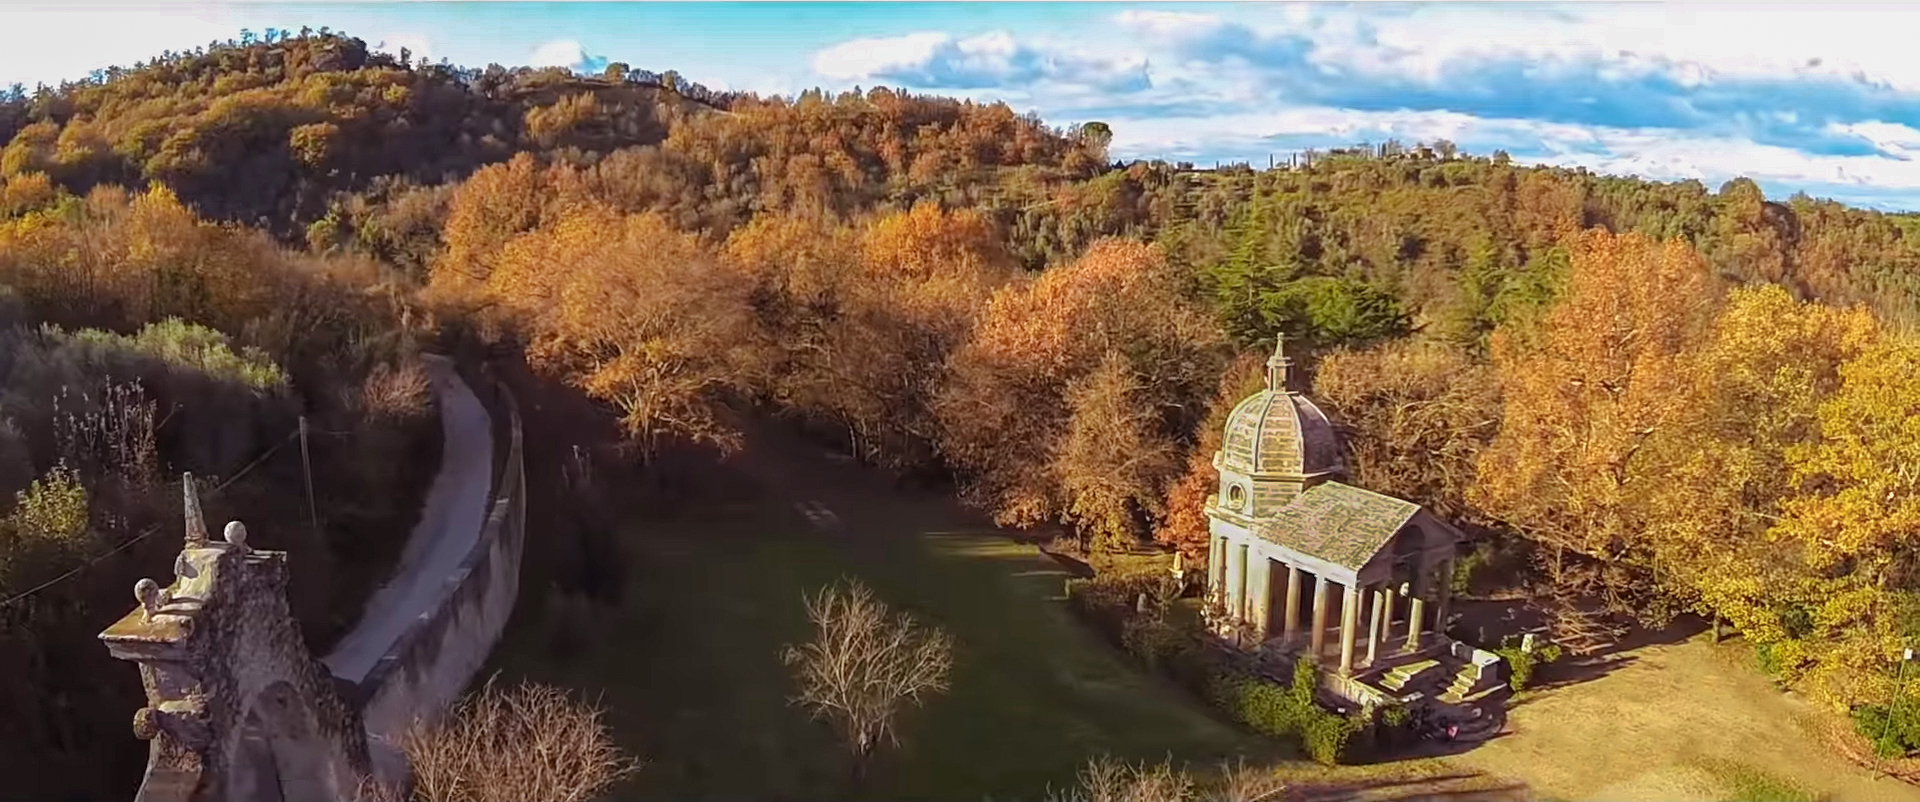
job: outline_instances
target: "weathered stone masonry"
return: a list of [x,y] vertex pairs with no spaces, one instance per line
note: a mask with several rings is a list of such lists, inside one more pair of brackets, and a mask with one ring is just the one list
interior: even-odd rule
[[337,693],[332,675],[307,650],[286,604],[286,553],[250,550],[241,523],[229,523],[220,542],[208,539],[191,475],[185,478],[185,547],[175,562],[176,581],[166,589],[147,579],[135,586],[140,606],[100,635],[116,658],[138,662],[149,704],[135,714],[134,734],[151,742],[148,767],[137,800],[348,800],[368,765],[365,733],[357,714]]
[[287,553],[249,549],[244,526],[230,522],[221,541],[209,539],[191,475],[185,478],[185,543],[167,588],[147,579],[135,586],[139,606],[100,635],[114,656],[137,663],[149,703],[134,716],[134,734],[151,742],[148,769],[135,799],[145,802],[275,801],[326,802],[354,799],[362,778],[398,779],[406,767],[381,741],[417,718],[438,715],[463,690],[499,635],[516,599],[524,528],[524,484],[518,413],[511,396],[484,378],[478,383],[500,436],[485,528],[460,568],[446,578],[441,601],[397,642],[359,686],[337,679],[307,649],[286,603]]

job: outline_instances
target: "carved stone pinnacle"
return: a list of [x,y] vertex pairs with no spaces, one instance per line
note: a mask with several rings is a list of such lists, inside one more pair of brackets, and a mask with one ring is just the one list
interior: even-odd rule
[[196,489],[194,478],[191,473],[184,473],[182,482],[184,507],[185,539],[187,548],[204,548],[208,542],[209,538]]

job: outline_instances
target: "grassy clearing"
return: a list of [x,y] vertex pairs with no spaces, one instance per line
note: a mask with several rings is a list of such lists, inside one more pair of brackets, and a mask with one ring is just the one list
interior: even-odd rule
[[637,524],[621,537],[633,573],[621,603],[571,615],[591,645],[566,658],[555,651],[547,622],[517,620],[495,655],[506,679],[526,678],[601,693],[621,743],[649,761],[615,798],[846,799],[845,761],[827,729],[788,704],[792,681],[777,657],[780,647],[809,637],[800,595],[843,576],[858,576],[888,603],[951,631],[957,642],[952,691],[903,719],[904,746],[880,757],[862,795],[869,798],[1037,798],[1069,782],[1088,755],[1105,752],[1123,759],[1213,765],[1226,758],[1273,759],[1278,747],[1238,731],[1172,685],[1134,669],[1058,604],[1067,574],[1037,550],[988,534],[872,522],[823,533],[776,501],[740,504],[730,513],[705,512],[698,521]]
[[1781,693],[1746,660],[1729,659],[1726,652],[1738,644],[1716,646],[1698,637],[1686,642],[1635,649],[1607,671],[1594,672],[1574,664],[1549,666],[1547,672],[1587,671],[1599,675],[1573,684],[1530,694],[1509,713],[1510,734],[1446,761],[1524,782],[1538,795],[1557,799],[1669,800],[1920,800],[1920,789],[1861,770],[1834,753],[1805,726],[1818,712],[1806,703]]
[[1798,783],[1759,768],[1730,761],[1704,761],[1702,766],[1725,785],[1729,802],[1819,802],[1824,798]]

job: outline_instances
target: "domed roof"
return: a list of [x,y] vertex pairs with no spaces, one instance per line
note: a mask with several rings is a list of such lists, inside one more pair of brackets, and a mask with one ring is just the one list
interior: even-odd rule
[[1306,477],[1339,471],[1343,468],[1338,438],[1329,420],[1311,401],[1288,387],[1290,360],[1285,357],[1281,344],[1277,342],[1274,356],[1269,360],[1266,388],[1239,403],[1228,416],[1222,447],[1222,469],[1249,474],[1262,474]]

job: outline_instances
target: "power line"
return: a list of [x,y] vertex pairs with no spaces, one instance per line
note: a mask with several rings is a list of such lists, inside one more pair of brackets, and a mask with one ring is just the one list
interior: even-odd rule
[[[134,537],[66,572],[29,589],[0,600],[0,607],[5,607],[65,580],[132,546],[158,532],[162,525],[156,523],[148,526]],[[298,430],[267,450],[232,476],[214,486],[208,493],[217,494],[255,468],[280,449],[300,435]]]

